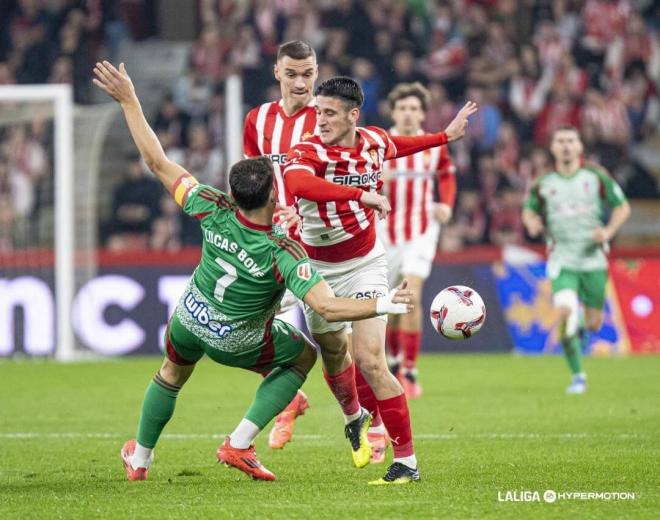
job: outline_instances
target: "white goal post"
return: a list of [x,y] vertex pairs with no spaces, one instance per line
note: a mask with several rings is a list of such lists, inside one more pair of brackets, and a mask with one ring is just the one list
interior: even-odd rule
[[74,254],[75,250],[73,198],[74,189],[73,170],[74,145],[73,140],[73,99],[72,86],[65,84],[53,85],[30,85],[0,86],[0,104],[16,102],[52,101],[54,109],[54,210],[55,228],[54,232],[55,266],[56,348],[56,358],[63,361],[71,361],[74,357],[75,341],[71,317],[75,278]]

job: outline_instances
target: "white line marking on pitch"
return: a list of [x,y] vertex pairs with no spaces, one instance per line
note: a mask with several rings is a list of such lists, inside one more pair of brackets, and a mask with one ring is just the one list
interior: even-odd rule
[[[649,436],[634,433],[508,433],[494,433],[423,433],[414,435],[414,439],[427,440],[490,439],[496,440],[519,439],[525,440],[544,439],[584,439],[602,437],[621,439],[643,439]],[[0,438],[5,439],[60,439],[73,438],[120,439],[127,436],[119,433],[98,432],[0,432]],[[175,440],[208,439],[223,439],[227,434],[164,433],[160,438]],[[302,440],[331,440],[330,436],[314,434],[296,434],[294,438]]]

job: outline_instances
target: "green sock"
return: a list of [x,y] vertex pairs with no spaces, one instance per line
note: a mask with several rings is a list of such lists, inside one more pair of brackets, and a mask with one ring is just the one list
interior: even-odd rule
[[564,337],[561,342],[563,347],[566,359],[572,374],[576,375],[582,372],[581,357],[581,340],[580,336],[576,335],[569,338]]
[[149,384],[145,393],[137,436],[137,442],[142,446],[153,449],[155,446],[162,431],[167,423],[173,415],[178,394],[181,387],[167,383],[158,372]]
[[304,376],[294,369],[290,368],[277,367],[268,374],[268,375],[262,382],[257,390],[255,398],[252,404],[244,417],[262,429],[290,403],[305,380]]

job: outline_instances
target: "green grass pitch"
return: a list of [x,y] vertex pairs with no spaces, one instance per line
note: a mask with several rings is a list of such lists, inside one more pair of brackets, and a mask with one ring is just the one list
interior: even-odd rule
[[[503,355],[484,356],[423,356],[419,365],[425,396],[410,404],[422,481],[411,486],[369,488],[365,482],[383,475],[387,465],[354,469],[339,412],[316,366],[304,388],[313,405],[298,422],[293,441],[283,451],[269,451],[265,431],[258,440],[257,451],[265,465],[277,474],[278,482],[256,482],[239,472],[214,463],[220,433],[229,432],[242,416],[260,380],[256,375],[202,361],[179,397],[176,412],[156,450],[156,460],[148,482],[127,482],[117,454],[124,440],[134,436],[143,392],[160,361],[155,358],[61,365],[51,362],[0,361],[0,518],[316,518],[620,518],[657,518],[660,510],[660,357],[588,359],[585,363],[589,376],[589,392],[581,397],[563,395],[569,376],[561,358],[525,358]],[[635,500],[561,500],[549,505],[541,497],[546,489],[562,492],[635,492]],[[541,502],[502,502],[497,499],[508,491],[539,491]]]

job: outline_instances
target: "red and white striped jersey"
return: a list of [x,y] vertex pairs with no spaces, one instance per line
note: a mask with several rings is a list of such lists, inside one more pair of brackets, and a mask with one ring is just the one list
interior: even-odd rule
[[308,105],[291,116],[286,116],[281,101],[265,103],[251,110],[246,117],[244,124],[244,157],[266,156],[270,158],[274,167],[279,203],[289,206],[293,200],[287,200],[282,179],[282,170],[287,154],[292,146],[312,136],[316,126],[316,116],[313,99]]
[[[382,186],[382,166],[384,162],[396,156],[396,147],[385,130],[377,127],[357,127],[359,138],[356,148],[323,145],[318,135],[298,144],[290,150],[284,170],[285,186],[287,172],[294,170],[304,170],[331,183],[348,187],[356,187],[366,191],[378,191]],[[298,198],[297,203],[302,222],[301,240],[311,259],[329,262],[340,262],[364,256],[373,249],[376,239],[373,210],[364,207],[356,200],[337,202],[317,202]]]
[[[425,233],[429,224],[433,219],[434,190],[438,190],[438,200],[453,207],[456,190],[455,169],[446,146],[432,148],[404,157],[395,158],[386,162],[384,167],[385,183],[385,193],[388,197],[392,210],[382,230],[386,232],[385,241],[395,245],[410,241]],[[392,128],[389,134],[397,135],[396,129]],[[424,131],[419,130],[418,135],[423,135]]]

